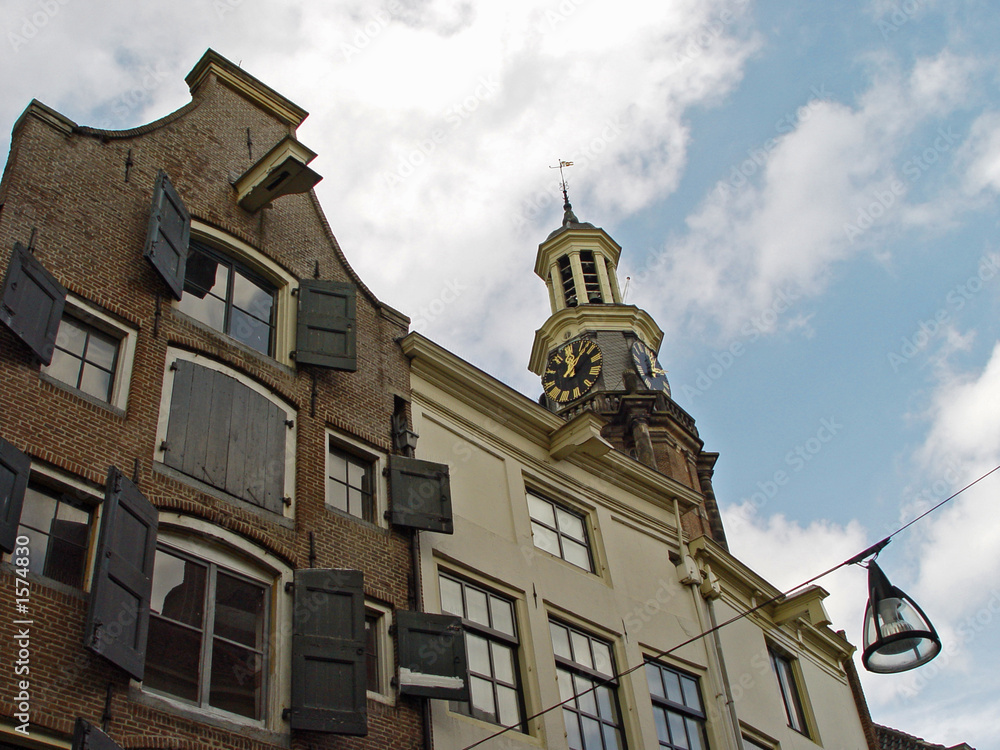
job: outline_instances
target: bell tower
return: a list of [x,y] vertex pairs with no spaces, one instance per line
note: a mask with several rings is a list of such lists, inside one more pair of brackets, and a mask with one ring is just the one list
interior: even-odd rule
[[576,218],[563,181],[564,209],[562,224],[539,245],[534,271],[547,285],[552,314],[535,333],[528,369],[540,377],[544,391],[539,403],[568,420],[590,410],[603,420],[602,436],[618,449],[702,496],[701,507],[684,521],[693,535],[707,533],[724,546],[726,541],[711,482],[717,454],[705,452],[693,419],[671,399],[667,374],[657,357],[664,333],[645,310],[624,303],[616,274],[622,249],[604,230]]

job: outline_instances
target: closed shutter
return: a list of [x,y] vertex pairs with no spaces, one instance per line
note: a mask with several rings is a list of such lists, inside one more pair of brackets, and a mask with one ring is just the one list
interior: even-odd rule
[[467,661],[464,630],[458,617],[407,611],[396,611],[396,618],[398,640],[400,693],[428,698],[466,701],[470,698]]
[[161,170],[158,174],[154,189],[145,246],[144,255],[163,279],[176,299],[182,299],[190,234],[190,215],[170,181],[166,173]]
[[391,505],[392,509],[391,518],[395,525],[450,534],[454,532],[450,488],[449,466],[397,455],[391,455],[389,461]]
[[291,728],[347,735],[367,735],[366,654],[365,646],[363,576],[362,571],[307,569],[295,571],[292,658],[292,691]]
[[71,750],[122,750],[121,746],[116,743],[104,732],[78,716],[76,720]]
[[57,332],[63,313],[67,291],[22,244],[16,243],[12,253],[0,299],[0,320],[34,351],[43,364],[49,365],[53,355]]
[[0,549],[6,552],[13,552],[30,469],[30,458],[4,439],[0,438]]
[[174,362],[175,373],[171,399],[164,463],[196,479],[253,504],[276,513],[282,513],[284,493],[285,450],[288,416],[284,410],[266,397],[224,373],[184,360]]
[[141,680],[143,676],[150,607],[151,586],[155,549],[158,513],[133,483],[112,466],[108,476],[90,603],[85,630],[85,646],[120,667],[137,680]]
[[336,370],[356,371],[356,286],[350,283],[325,280],[301,280],[298,292],[298,315],[295,359],[297,364],[308,364]]

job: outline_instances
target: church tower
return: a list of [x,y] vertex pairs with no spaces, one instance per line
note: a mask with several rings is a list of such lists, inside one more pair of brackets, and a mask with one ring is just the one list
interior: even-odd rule
[[534,272],[546,282],[552,314],[536,332],[528,368],[541,378],[544,393],[539,401],[568,421],[588,410],[603,421],[602,436],[615,447],[701,496],[700,508],[684,520],[693,537],[706,532],[725,547],[726,541],[711,482],[718,454],[705,452],[693,419],[672,400],[667,374],[658,357],[663,333],[648,312],[624,303],[616,272],[622,248],[602,229],[579,220],[574,213],[563,182],[564,212],[562,224],[539,245]]

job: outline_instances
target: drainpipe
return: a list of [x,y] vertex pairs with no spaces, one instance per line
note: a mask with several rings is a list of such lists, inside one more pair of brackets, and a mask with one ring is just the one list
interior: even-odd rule
[[714,630],[713,635],[719,663],[725,693],[735,738],[737,748],[743,748],[741,731],[733,697],[720,636],[717,623],[713,599],[707,599],[707,606],[711,626]]

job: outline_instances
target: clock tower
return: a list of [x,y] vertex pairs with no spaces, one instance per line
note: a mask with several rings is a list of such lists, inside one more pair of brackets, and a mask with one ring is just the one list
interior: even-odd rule
[[552,314],[536,332],[528,368],[541,378],[543,393],[539,402],[568,421],[590,411],[602,421],[601,436],[616,448],[701,495],[704,501],[684,525],[699,525],[723,546],[726,540],[710,480],[718,454],[705,452],[693,419],[672,400],[667,374],[657,354],[664,334],[647,312],[623,301],[616,273],[622,249],[604,230],[577,219],[565,193],[563,223],[539,245],[534,272],[546,282]]

